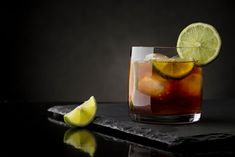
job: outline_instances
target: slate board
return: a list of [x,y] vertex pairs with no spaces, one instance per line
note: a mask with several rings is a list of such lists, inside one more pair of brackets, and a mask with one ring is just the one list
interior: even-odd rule
[[[190,144],[193,146],[198,145],[198,146],[202,143],[210,143],[222,145],[226,142],[231,145],[231,141],[235,143],[235,100],[208,100],[203,102],[203,108],[202,117],[200,121],[196,123],[191,124],[179,125],[164,125],[148,124],[131,121],[128,116],[128,105],[125,103],[98,103],[98,110],[97,115],[95,119],[92,123],[95,125],[115,131],[121,132],[127,135],[138,137],[162,144],[169,148],[177,147],[182,145],[185,146]],[[62,105],[60,106],[55,106],[48,109],[48,111],[57,114],[63,115],[67,113],[78,105]]]

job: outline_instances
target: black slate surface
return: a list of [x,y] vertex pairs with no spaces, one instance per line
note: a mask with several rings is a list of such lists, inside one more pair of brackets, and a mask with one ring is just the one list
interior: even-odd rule
[[[222,145],[231,143],[235,142],[235,100],[208,100],[203,102],[203,106],[202,119],[198,122],[193,124],[181,125],[164,125],[148,124],[135,122],[130,120],[128,116],[128,108],[127,104],[123,103],[98,103],[98,110],[96,119],[92,123],[103,128],[124,133],[125,135],[129,135],[149,140],[150,141],[159,143],[170,148],[176,148],[180,146],[188,146],[186,145],[198,146],[202,143],[208,143],[211,145]],[[56,114],[64,115],[66,113],[67,113],[78,105],[62,105],[60,106],[55,106],[47,110]]]

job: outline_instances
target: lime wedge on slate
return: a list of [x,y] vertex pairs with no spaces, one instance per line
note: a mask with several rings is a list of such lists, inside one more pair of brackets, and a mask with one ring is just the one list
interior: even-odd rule
[[64,119],[65,123],[66,123],[72,126],[77,126],[82,127],[87,125],[91,123],[95,116],[96,115],[97,107],[96,101],[94,96],[91,96],[89,100],[85,101],[84,103],[80,105],[70,112],[64,115]]

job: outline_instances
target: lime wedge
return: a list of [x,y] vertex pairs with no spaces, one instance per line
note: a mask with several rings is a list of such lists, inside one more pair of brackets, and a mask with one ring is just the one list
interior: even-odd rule
[[193,59],[196,61],[196,65],[205,65],[212,61],[216,58],[219,53],[221,45],[221,41],[220,37],[218,33],[214,27],[208,24],[198,22],[200,23],[195,23],[191,24],[184,29],[183,30],[180,34],[178,38],[177,45],[177,49],[178,53],[181,58],[189,59]]
[[83,129],[84,130],[70,129],[66,131],[64,135],[64,143],[65,143],[74,147],[84,152],[89,154],[89,156],[93,157],[96,150],[96,140],[92,133],[90,131]]
[[192,70],[194,66],[194,61],[186,61],[182,59],[169,59],[168,61],[164,61],[152,60],[153,67],[161,74],[164,76],[175,79],[179,79],[184,77],[188,75]]
[[80,126],[80,127],[88,125],[94,118],[96,113],[97,108],[96,101],[94,96],[91,96],[89,100],[85,101],[84,103],[77,107],[75,109],[68,113],[64,115],[64,119],[65,123],[66,123],[72,126]]

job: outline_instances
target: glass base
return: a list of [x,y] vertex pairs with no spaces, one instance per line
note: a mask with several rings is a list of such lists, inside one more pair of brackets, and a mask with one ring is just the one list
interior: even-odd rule
[[165,124],[186,124],[193,123],[199,121],[200,117],[201,117],[201,113],[196,113],[180,115],[171,115],[167,116],[147,115],[135,113],[129,113],[131,119],[135,121],[148,123]]

